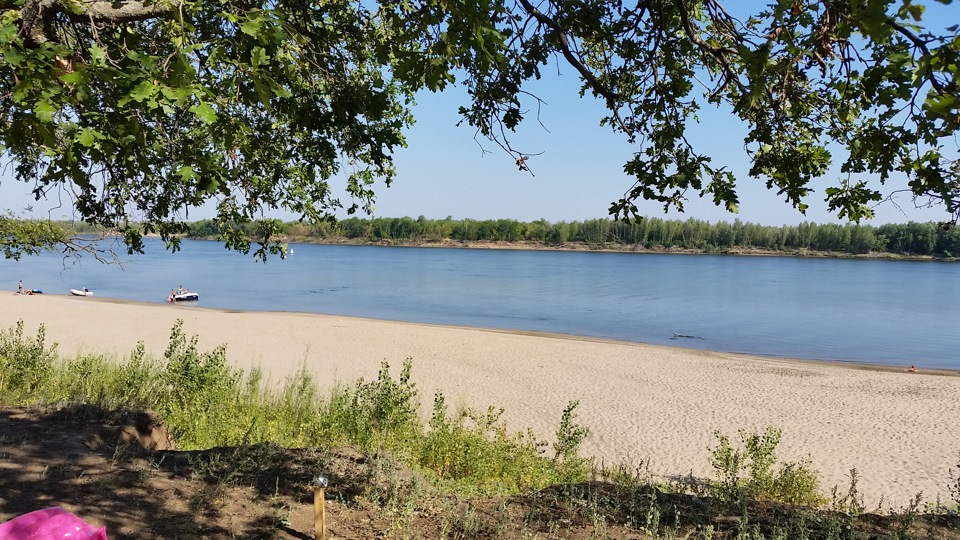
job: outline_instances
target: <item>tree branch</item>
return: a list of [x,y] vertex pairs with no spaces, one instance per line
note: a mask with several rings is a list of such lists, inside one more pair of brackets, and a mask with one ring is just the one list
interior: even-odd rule
[[538,21],[554,30],[557,34],[560,44],[561,52],[570,65],[574,67],[587,82],[594,92],[605,98],[610,108],[614,109],[622,97],[617,93],[606,86],[574,55],[564,30],[560,24],[540,11],[527,0],[518,0],[524,9]]
[[[927,56],[932,56],[927,44],[914,33],[891,18],[887,18],[887,24],[909,40]],[[928,70],[924,75],[938,93],[943,94],[948,93],[942,85],[934,76],[932,70]]]
[[92,19],[96,22],[115,23],[132,22],[156,18],[168,15],[176,11],[179,2],[172,0],[162,0],[150,3],[136,0],[125,0],[121,2],[101,1],[80,1],[82,8],[79,13],[67,12],[68,16],[72,19],[84,21]]
[[[53,22],[56,16],[62,14],[76,22],[88,22],[114,24],[145,20],[162,17],[175,13],[179,5],[178,0],[160,0],[154,3],[148,3],[138,0],[107,1],[101,0],[83,0],[68,7],[63,0],[27,0],[21,8],[21,33],[25,36],[27,44],[31,46],[38,46],[44,43],[57,41],[53,30]],[[11,0],[0,0],[5,6]]]

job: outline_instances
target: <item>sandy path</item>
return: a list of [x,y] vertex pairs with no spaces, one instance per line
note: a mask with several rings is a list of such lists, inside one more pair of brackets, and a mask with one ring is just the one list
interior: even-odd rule
[[960,450],[960,377],[876,368],[859,368],[824,363],[777,360],[639,344],[294,313],[237,312],[55,295],[20,297],[0,294],[0,328],[9,328],[21,318],[31,334],[42,323],[63,354],[86,352],[126,356],[140,340],[156,355],[161,355],[174,322],[183,318],[186,333],[200,335],[200,346],[209,349],[226,342],[230,361],[243,369],[258,364],[276,381],[305,363],[323,384],[374,377],[383,359],[398,369],[406,357],[413,357],[413,375],[427,407],[435,390],[443,391],[450,403],[507,408],[504,417],[512,429],[532,428],[539,437],[551,438],[566,402],[580,400],[580,421],[592,429],[583,451],[609,464],[624,460],[646,460],[655,474],[709,476],[708,448],[714,444],[713,431],[762,430],[769,425],[783,429],[780,456],[792,460],[810,456],[827,490],[835,484],[845,487],[848,470],[857,466],[868,504],[875,505],[882,495],[889,504],[901,505],[920,490],[929,501],[938,495],[948,500],[947,485]]

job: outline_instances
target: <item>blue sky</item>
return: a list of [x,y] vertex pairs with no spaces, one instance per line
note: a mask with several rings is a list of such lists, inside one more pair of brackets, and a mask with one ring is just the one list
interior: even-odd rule
[[[514,218],[528,221],[543,218],[549,221],[590,219],[607,216],[607,208],[633,184],[621,167],[637,149],[626,142],[625,137],[597,124],[604,113],[602,103],[590,96],[578,97],[579,83],[565,66],[563,75],[539,83],[533,91],[547,102],[539,116],[545,127],[539,126],[532,113],[516,138],[514,147],[530,153],[544,152],[528,161],[536,177],[518,171],[510,157],[491,142],[479,141],[491,153],[483,155],[469,127],[455,127],[457,106],[466,100],[457,90],[440,95],[422,94],[414,116],[418,119],[408,138],[410,147],[397,155],[398,177],[392,188],[380,190],[376,214],[385,216],[424,215],[429,218]],[[842,222],[826,211],[822,190],[840,179],[838,168],[815,183],[806,216],[765,188],[763,181],[747,177],[749,167],[742,140],[746,130],[736,117],[716,109],[702,111],[700,124],[694,127],[692,140],[714,157],[714,164],[726,165],[737,174],[741,202],[739,214],[731,214],[690,192],[685,214],[671,212],[669,216],[685,219],[691,217],[713,221],[738,219],[772,225],[793,224],[805,221]],[[903,212],[889,202],[876,209],[877,217],[870,223],[943,220],[947,214],[939,210],[917,210],[907,197],[898,199]],[[643,201],[638,205],[643,215],[664,216],[661,204]],[[887,186],[905,187],[904,180]]]
[[[468,126],[456,127],[458,106],[467,102],[462,88],[453,87],[440,94],[422,93],[413,114],[418,121],[408,134],[409,147],[396,153],[398,177],[390,189],[379,184],[375,216],[385,217],[416,216],[484,219],[507,218],[530,221],[542,218],[552,222],[606,217],[608,206],[633,184],[621,168],[635,150],[623,137],[598,124],[603,114],[602,104],[592,96],[578,97],[579,83],[571,68],[563,64],[547,70],[546,77],[527,88],[546,102],[540,114],[541,128],[532,112],[513,141],[514,147],[530,154],[544,152],[528,161],[536,177],[517,170],[512,158],[489,141],[479,141],[490,153],[484,155]],[[738,219],[770,225],[794,224],[804,221],[841,222],[826,211],[822,189],[838,181],[839,172],[832,172],[813,184],[815,191],[806,201],[810,206],[805,216],[764,187],[763,181],[747,177],[748,164],[742,141],[745,130],[737,118],[718,110],[703,110],[690,138],[714,158],[714,165],[725,165],[737,175],[741,203],[739,214],[733,215],[705,200],[699,200],[692,191],[684,214],[671,212],[668,217],[702,219],[712,221]],[[56,201],[33,201],[28,185],[14,181],[6,168],[0,177],[0,209],[21,213],[28,206],[33,206],[33,216],[43,216],[58,205]],[[888,202],[879,207],[871,223],[944,220],[948,215],[940,209],[917,210],[908,196],[899,198],[899,207]],[[662,207],[657,203],[641,201],[638,205],[643,215],[663,217]],[[212,217],[207,207],[190,211],[190,220]],[[70,218],[69,208],[50,211],[52,219]],[[883,192],[906,186],[901,178],[887,185]],[[334,190],[342,190],[342,179],[333,179]],[[289,219],[293,217],[277,211],[271,216]]]

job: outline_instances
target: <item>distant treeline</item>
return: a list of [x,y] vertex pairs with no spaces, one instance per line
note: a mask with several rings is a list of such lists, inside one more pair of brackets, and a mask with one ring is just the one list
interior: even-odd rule
[[[543,220],[524,222],[509,219],[481,220],[447,218],[436,220],[421,218],[350,218],[313,225],[297,222],[277,223],[280,234],[295,240],[326,242],[366,242],[421,243],[449,241],[474,242],[522,242],[558,245],[580,243],[595,247],[679,248],[709,252],[720,252],[735,249],[754,249],[776,251],[810,250],[862,254],[881,252],[919,256],[960,257],[960,227],[945,228],[935,223],[918,223],[871,225],[802,223],[798,225],[768,226],[737,221],[712,223],[696,219],[678,220],[647,218],[631,223],[602,219],[553,223]],[[216,222],[205,220],[191,224],[189,236],[199,238],[217,237],[219,230]]]

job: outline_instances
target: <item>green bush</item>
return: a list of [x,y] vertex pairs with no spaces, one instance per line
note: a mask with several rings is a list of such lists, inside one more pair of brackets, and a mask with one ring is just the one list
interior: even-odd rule
[[352,444],[369,451],[405,451],[423,435],[423,428],[419,415],[419,396],[415,383],[411,382],[412,361],[408,358],[404,362],[399,378],[395,379],[390,373],[389,364],[383,361],[377,379],[372,381],[360,379],[353,387],[339,386],[332,390],[329,400],[320,406],[318,412],[321,416],[321,431],[332,444]]
[[543,453],[546,443],[537,440],[529,431],[510,435],[500,418],[504,410],[491,407],[484,412],[461,407],[454,415],[449,414],[443,395],[437,392],[427,434],[418,450],[417,464],[438,481],[461,491],[490,492],[514,492],[547,486],[557,481],[560,475],[557,463],[544,457]]
[[556,436],[556,441],[553,446],[555,452],[554,459],[561,474],[561,482],[574,482],[585,477],[590,467],[590,460],[579,456],[580,446],[589,433],[589,429],[576,423],[576,410],[579,405],[579,401],[572,401],[564,408]]
[[203,447],[237,442],[230,435],[237,419],[235,412],[243,371],[227,366],[225,346],[219,346],[212,352],[200,352],[197,348],[197,337],[187,338],[182,330],[183,320],[178,320],[172,329],[169,343],[164,355],[166,364],[160,379],[165,386],[154,405],[169,424],[172,432],[180,444],[191,447]]
[[0,395],[6,400],[17,402],[24,397],[39,393],[49,380],[53,363],[57,357],[55,344],[47,348],[45,341],[45,326],[40,324],[36,338],[30,339],[23,337],[24,323],[20,319],[14,328],[0,331]]
[[776,450],[781,438],[781,430],[770,427],[762,434],[738,431],[743,448],[734,448],[725,434],[716,431],[717,446],[711,449],[711,464],[716,474],[716,479],[712,485],[714,497],[725,503],[740,504],[750,500],[769,500],[807,506],[819,506],[827,501],[819,491],[818,473],[810,467],[809,461],[805,460],[798,463],[782,463],[778,470],[774,468],[777,463]]

